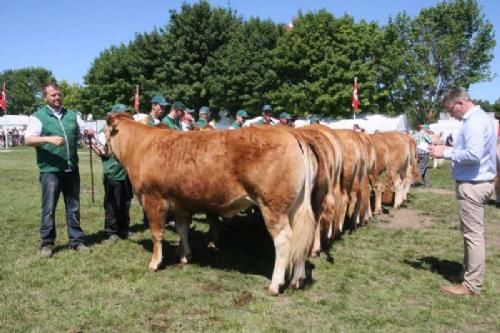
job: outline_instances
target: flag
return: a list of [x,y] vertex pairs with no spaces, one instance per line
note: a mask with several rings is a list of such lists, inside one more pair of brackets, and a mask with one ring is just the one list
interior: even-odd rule
[[358,90],[357,82],[357,78],[355,77],[354,81],[353,92],[352,102],[352,106],[354,110],[358,110],[359,108]]
[[134,111],[135,113],[139,113],[139,85],[136,86],[136,91],[134,99]]
[[5,83],[3,83],[3,87],[1,92],[0,95],[0,108],[2,109],[3,113],[6,113],[6,94]]

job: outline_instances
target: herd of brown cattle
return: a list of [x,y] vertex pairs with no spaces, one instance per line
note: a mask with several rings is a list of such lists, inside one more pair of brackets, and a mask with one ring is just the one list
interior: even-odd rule
[[[135,192],[149,220],[154,247],[149,269],[157,270],[162,260],[162,243],[166,210],[173,209],[180,242],[180,262],[188,262],[191,254],[188,238],[189,227],[193,213],[202,212],[228,218],[253,205],[259,207],[275,247],[275,264],[268,293],[276,295],[284,284],[287,271],[290,275],[290,287],[299,288],[306,277],[305,262],[309,255],[318,255],[321,245],[337,236],[344,230],[368,223],[372,215],[382,213],[382,194],[394,192],[394,207],[399,208],[405,201],[416,171],[415,142],[409,135],[397,132],[367,134],[350,130],[333,130],[320,124],[297,129],[278,126],[255,126],[236,130],[179,132],[152,127],[135,122],[128,114],[114,113],[107,117],[107,137],[110,150],[127,170]],[[373,208],[369,200],[373,190],[375,199]],[[382,181],[384,171],[386,183]]]

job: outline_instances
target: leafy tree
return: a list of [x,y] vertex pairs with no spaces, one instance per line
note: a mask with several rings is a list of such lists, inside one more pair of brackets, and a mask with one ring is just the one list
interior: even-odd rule
[[[411,112],[411,118],[419,122],[428,121],[435,117],[439,111],[439,102],[446,91],[453,86],[461,86],[468,88],[471,84],[489,79],[490,75],[489,64],[493,57],[492,52],[495,42],[492,24],[485,19],[476,0],[456,0],[441,2],[435,6],[422,10],[414,20],[410,20],[404,15],[397,16],[394,21],[390,21],[386,30],[386,37],[396,45],[396,50],[403,51],[403,60],[399,56],[393,64],[392,70],[399,74],[392,89],[393,96],[397,96],[398,102]],[[390,62],[387,69],[391,70]]]
[[209,60],[206,69],[206,85],[212,96],[211,104],[217,108],[222,107],[235,113],[238,109],[243,108],[252,114],[260,114],[263,104],[270,100],[269,93],[275,89],[278,79],[274,67],[272,52],[276,46],[279,36],[284,32],[283,28],[268,20],[263,21],[255,18],[243,23],[232,35],[230,40],[223,47],[219,48]]
[[43,87],[47,82],[54,81],[54,78],[50,70],[38,67],[31,67],[14,70],[7,70],[1,73],[0,74],[0,83],[6,82],[6,91],[7,103],[6,108],[8,114],[23,114],[28,115],[34,112],[42,103],[42,91]]
[[361,108],[374,111],[378,107],[377,66],[375,60],[380,53],[377,41],[383,36],[376,23],[368,23],[364,21],[355,23],[353,18],[347,15],[337,18],[325,10],[315,13],[299,14],[293,29],[283,36],[275,51],[276,66],[281,83],[273,95],[275,101],[293,113],[319,113],[332,116],[346,116],[351,113],[352,86],[355,77],[358,77],[360,94]]
[[66,108],[69,109],[82,112],[84,109],[82,102],[83,100],[83,93],[84,89],[82,85],[76,84],[71,84],[64,80],[58,83],[64,98],[63,103]]
[[180,13],[171,10],[170,22],[165,31],[166,42],[162,46],[165,57],[163,63],[155,70],[154,78],[160,85],[161,91],[168,91],[171,98],[181,100],[189,105],[197,108],[203,105],[209,105],[213,95],[207,88],[206,84],[207,76],[207,65],[214,53],[229,42],[234,33],[242,23],[231,10],[220,8],[212,8],[206,0],[192,5],[184,4]]

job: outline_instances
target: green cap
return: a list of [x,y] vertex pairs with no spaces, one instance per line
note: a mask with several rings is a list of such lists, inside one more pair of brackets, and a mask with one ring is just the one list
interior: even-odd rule
[[245,110],[241,109],[242,110],[237,111],[236,115],[244,118],[247,118],[248,116],[247,112]]
[[128,110],[128,107],[126,105],[122,104],[114,104],[112,107],[110,112],[124,112]]
[[184,111],[190,114],[192,114],[196,111],[193,109],[189,109],[187,107]]
[[195,126],[199,128],[203,128],[207,126],[208,124],[208,122],[204,119],[199,119],[195,124]]
[[177,109],[181,109],[183,110],[185,109],[185,105],[181,102],[179,101],[175,101],[173,104],[173,108]]
[[210,114],[210,111],[209,107],[205,106],[202,106],[199,110],[199,114]]
[[262,110],[264,111],[268,111],[271,112],[272,110],[271,106],[269,104],[265,104],[267,105],[264,105]]
[[169,105],[169,104],[163,96],[155,96],[151,99],[151,103],[154,104],[158,104],[162,106],[166,106]]
[[286,112],[282,112],[279,116],[280,120],[281,119],[291,120],[293,118]]

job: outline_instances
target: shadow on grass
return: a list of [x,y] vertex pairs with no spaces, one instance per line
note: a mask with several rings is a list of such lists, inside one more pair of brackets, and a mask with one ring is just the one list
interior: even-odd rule
[[[264,276],[269,279],[272,273],[274,262],[274,245],[271,238],[268,233],[260,214],[245,216],[235,216],[231,222],[220,235],[220,240],[217,245],[219,249],[211,249],[207,248],[208,242],[208,233],[196,230],[196,223],[192,223],[189,233],[189,242],[192,252],[192,259],[190,263],[198,265],[202,267],[206,266],[223,270],[235,270],[244,274],[252,274]],[[178,264],[179,258],[178,242],[171,242],[164,240],[163,245],[163,259],[160,269],[170,266],[174,266]],[[149,252],[153,253],[153,243],[151,239],[144,239],[136,242]],[[205,220],[197,218],[193,220],[199,223],[205,223]]]
[[462,264],[455,261],[445,260],[434,257],[423,257],[416,259],[405,259],[404,263],[416,269],[428,270],[429,271],[440,275],[447,280],[454,283],[454,278],[460,275],[462,270]]

